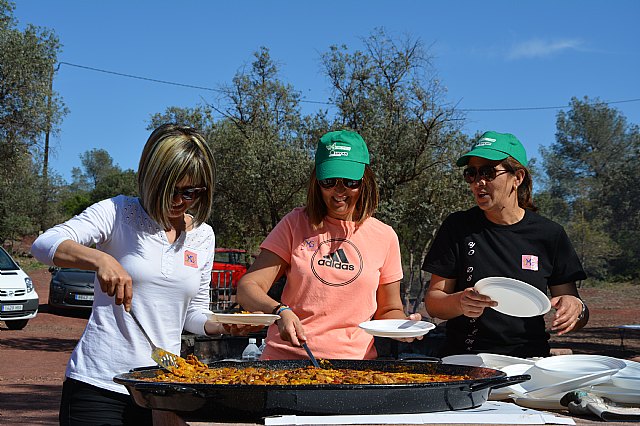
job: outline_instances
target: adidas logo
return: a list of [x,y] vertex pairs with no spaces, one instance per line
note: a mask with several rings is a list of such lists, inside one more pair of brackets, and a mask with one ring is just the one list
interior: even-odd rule
[[323,266],[337,269],[353,271],[354,269],[354,265],[350,264],[349,261],[344,252],[343,249],[339,249],[334,252],[324,256],[320,259],[319,259],[317,263],[319,266]]

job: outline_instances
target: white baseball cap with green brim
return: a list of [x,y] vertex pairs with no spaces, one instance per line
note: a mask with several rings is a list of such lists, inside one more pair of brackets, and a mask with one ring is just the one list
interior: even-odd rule
[[463,166],[469,163],[469,158],[474,156],[484,158],[490,160],[500,161],[510,156],[521,164],[526,167],[528,163],[527,158],[526,151],[522,144],[513,134],[507,133],[500,133],[493,131],[489,131],[484,133],[476,143],[472,150],[460,157],[456,162],[457,166]]
[[327,133],[320,138],[315,155],[316,174],[316,178],[320,180],[332,178],[343,178],[357,180],[362,179],[365,169],[365,165],[369,164],[370,159],[368,149],[364,140],[357,132],[342,130]]

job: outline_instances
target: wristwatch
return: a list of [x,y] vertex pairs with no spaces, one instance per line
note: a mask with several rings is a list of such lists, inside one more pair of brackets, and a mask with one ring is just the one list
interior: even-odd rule
[[582,309],[581,312],[578,317],[578,321],[581,321],[585,316],[587,307],[586,306],[586,305],[582,299],[578,298],[578,299],[582,305]]

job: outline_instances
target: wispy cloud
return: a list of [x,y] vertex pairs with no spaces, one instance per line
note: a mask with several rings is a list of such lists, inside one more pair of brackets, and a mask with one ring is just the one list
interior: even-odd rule
[[517,44],[508,52],[507,57],[509,59],[536,58],[546,57],[569,50],[582,50],[583,42],[577,39],[549,40],[535,39]]

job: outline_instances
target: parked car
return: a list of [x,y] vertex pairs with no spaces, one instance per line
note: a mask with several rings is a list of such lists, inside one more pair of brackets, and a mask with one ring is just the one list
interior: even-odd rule
[[72,268],[66,268],[50,267],[51,277],[48,303],[51,308],[56,309],[79,309],[84,310],[91,309],[94,298],[94,288],[95,272]]
[[0,246],[0,320],[4,321],[7,327],[12,330],[20,330],[24,328],[30,319],[34,318],[37,314],[39,305],[39,300],[38,295],[35,290],[31,278],[21,269],[16,261]]

